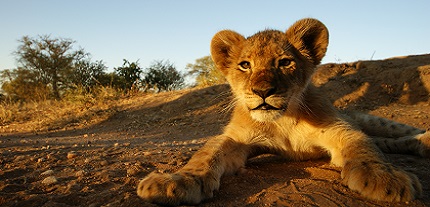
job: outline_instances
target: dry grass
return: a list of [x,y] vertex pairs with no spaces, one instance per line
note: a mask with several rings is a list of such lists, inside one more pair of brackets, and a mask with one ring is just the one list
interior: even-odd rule
[[0,105],[0,133],[29,132],[34,132],[54,130],[73,127],[84,127],[105,120],[115,112],[120,104],[119,99],[123,97],[120,93],[110,88],[103,87],[97,89],[91,93],[87,93],[80,89],[75,90],[65,94],[63,99],[59,101],[55,100],[47,100],[38,102],[26,103],[11,103],[5,102]]

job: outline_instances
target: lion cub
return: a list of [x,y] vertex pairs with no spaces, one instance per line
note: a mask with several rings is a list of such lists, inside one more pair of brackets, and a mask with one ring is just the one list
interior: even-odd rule
[[221,176],[234,173],[244,166],[248,158],[265,153],[277,154],[293,160],[317,159],[329,155],[333,164],[342,168],[341,176],[344,184],[370,199],[386,201],[408,201],[416,198],[422,193],[421,185],[416,176],[395,167],[386,161],[381,151],[389,153],[414,153],[426,157],[430,157],[430,133],[408,126],[392,122],[381,118],[355,113],[347,114],[337,111],[310,81],[316,67],[324,56],[328,45],[328,29],[317,19],[303,19],[298,21],[285,32],[266,30],[247,38],[233,31],[227,30],[218,32],[213,38],[211,44],[211,55],[218,69],[222,71],[229,83],[236,100],[233,115],[223,134],[209,140],[204,147],[197,152],[183,168],[174,174],[151,173],[138,184],[137,194],[146,201],[167,205],[196,204],[213,196],[213,192],[219,188]]

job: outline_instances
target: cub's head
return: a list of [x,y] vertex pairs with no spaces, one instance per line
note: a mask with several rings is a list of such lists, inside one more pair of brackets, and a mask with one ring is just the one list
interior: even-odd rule
[[311,77],[316,67],[324,56],[328,45],[328,30],[321,22],[315,19],[303,19],[298,21],[285,32],[273,30],[267,30],[257,33],[250,37],[246,38],[234,31],[226,30],[218,32],[213,38],[211,44],[211,55],[218,69],[222,71],[228,81],[237,100],[237,107],[245,107],[249,112],[252,118],[261,122],[271,121],[275,120],[284,114],[296,110],[300,105],[302,100],[302,96],[308,85]]

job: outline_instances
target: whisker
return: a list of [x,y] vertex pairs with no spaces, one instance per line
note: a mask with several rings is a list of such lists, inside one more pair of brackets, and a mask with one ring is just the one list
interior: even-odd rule
[[227,90],[218,94],[215,98],[215,100],[220,99],[220,104],[226,107],[221,107],[219,108],[219,112],[223,114],[229,114],[230,110],[231,112],[232,110],[236,104],[237,100],[237,98],[233,96],[231,90]]
[[[299,103],[301,108],[310,115],[316,115],[316,113],[306,104],[304,104],[302,100],[303,100],[303,94],[304,93],[300,94],[300,98]],[[298,97],[297,99],[299,99]]]
[[227,114],[233,110],[235,106],[238,101],[239,100],[235,97],[229,97],[229,100],[227,104],[226,102],[226,107],[223,107],[220,111],[221,113],[226,114]]

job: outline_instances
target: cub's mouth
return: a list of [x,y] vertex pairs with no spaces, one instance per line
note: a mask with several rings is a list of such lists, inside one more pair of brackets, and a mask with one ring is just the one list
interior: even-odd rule
[[252,118],[257,121],[262,122],[269,122],[274,121],[280,117],[281,117],[285,109],[276,107],[272,105],[265,102],[262,103],[256,107],[253,108],[249,111]]
[[259,122],[271,122],[276,120],[283,115],[286,110],[287,112],[288,106],[288,102],[286,102],[287,98],[279,96],[271,96],[264,99],[260,97],[254,96],[248,96],[246,100],[246,104],[250,114],[253,119]]
[[265,111],[272,110],[283,110],[280,108],[278,108],[266,103],[263,103],[258,106],[250,110],[256,111],[254,110],[267,110]]

